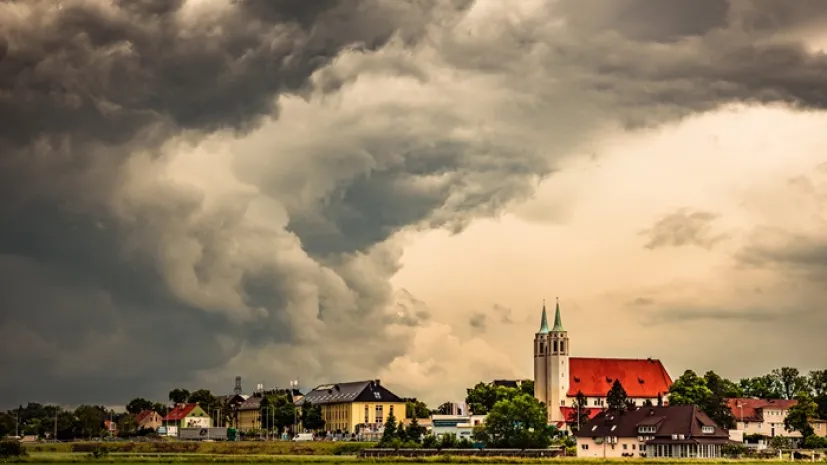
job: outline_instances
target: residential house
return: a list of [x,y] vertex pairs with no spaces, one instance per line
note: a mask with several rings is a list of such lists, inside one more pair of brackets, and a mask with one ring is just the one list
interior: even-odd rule
[[163,423],[163,417],[159,414],[153,410],[145,410],[138,413],[135,418],[135,422],[138,429],[149,429],[156,431]]
[[118,428],[117,422],[107,419],[105,420],[104,421],[104,428],[109,435],[114,436],[118,436],[119,431]]
[[440,438],[446,434],[451,434],[455,435],[457,439],[472,439],[473,428],[484,424],[487,415],[440,415],[436,414],[431,416],[431,433]]
[[179,404],[162,419],[170,434],[176,434],[172,431],[180,431],[181,428],[208,428],[212,427],[212,422],[208,413],[197,403],[189,403],[185,404]]
[[562,428],[574,422],[576,398],[580,392],[584,396],[589,418],[593,417],[605,407],[607,394],[616,380],[622,384],[630,401],[639,406],[650,404],[666,403],[672,380],[662,363],[655,359],[627,359],[570,357],[570,339],[562,324],[559,302],[556,307],[553,327],[549,329],[545,305],[542,310],[540,328],[534,338],[534,396],[548,407],[548,422]]
[[810,420],[810,424],[813,429],[815,435],[822,437],[827,437],[827,420]]
[[633,457],[714,458],[721,457],[721,446],[730,442],[728,431],[720,427],[696,406],[688,405],[643,407],[621,413],[608,411],[602,412],[584,424],[580,431],[575,433],[577,440],[577,457],[606,458]]
[[390,415],[394,415],[399,422],[406,417],[406,403],[403,399],[386,388],[378,380],[326,384],[318,386],[309,392],[295,404],[299,407],[308,402],[321,407],[322,415],[325,421],[325,431],[333,433],[355,433],[359,431],[378,431]]
[[259,392],[251,396],[239,405],[238,410],[238,421],[237,423],[239,431],[248,432],[259,429],[261,428],[260,417],[261,404],[262,398]]
[[741,431],[745,439],[749,436],[760,435],[767,438],[778,436],[784,436],[796,438],[800,438],[801,434],[796,431],[786,431],[784,423],[790,407],[796,404],[796,400],[776,399],[732,398],[728,400],[731,411],[736,421],[736,430]]

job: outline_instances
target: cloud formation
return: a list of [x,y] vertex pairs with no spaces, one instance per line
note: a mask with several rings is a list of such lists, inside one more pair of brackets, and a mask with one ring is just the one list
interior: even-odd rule
[[[393,288],[390,280],[400,270],[406,232],[440,228],[459,233],[479,218],[497,216],[533,195],[538,183],[607,129],[656,127],[733,103],[781,105],[819,111],[827,105],[823,82],[827,58],[806,48],[807,34],[827,17],[821,3],[800,2],[794,8],[766,2],[676,2],[674,9],[659,8],[656,1],[621,1],[595,15],[585,2],[527,2],[519,6],[458,0],[392,1],[157,1],[27,0],[0,4],[0,161],[3,227],[0,231],[0,362],[9,369],[0,385],[0,398],[12,405],[26,400],[121,403],[130,395],[161,396],[174,386],[201,386],[227,390],[236,373],[273,384],[298,377],[309,382],[373,377],[386,372],[389,383],[433,400],[468,382],[521,371],[482,339],[453,334],[444,317],[411,294]],[[695,223],[674,230],[677,219],[652,228],[673,238],[651,241],[655,246],[709,243],[701,231],[709,219],[696,213],[681,218]],[[453,387],[428,383],[457,361],[440,358],[444,354],[475,355]],[[499,306],[477,323],[503,325],[515,319]],[[744,252],[756,257],[784,257],[757,246]]]
[[667,246],[678,247],[686,245],[693,245],[704,248],[710,248],[725,237],[725,235],[713,235],[711,231],[711,224],[718,216],[710,212],[700,211],[690,211],[686,209],[681,209],[661,217],[651,228],[640,232],[649,239],[645,246],[648,250]]

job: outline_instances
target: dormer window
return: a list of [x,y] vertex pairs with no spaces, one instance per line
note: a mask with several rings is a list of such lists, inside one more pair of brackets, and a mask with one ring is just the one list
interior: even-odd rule
[[714,432],[714,427],[710,426],[702,426],[702,433],[705,434],[713,434]]
[[652,425],[643,425],[638,427],[638,432],[642,434],[645,433],[650,433],[654,434],[656,431],[656,426]]

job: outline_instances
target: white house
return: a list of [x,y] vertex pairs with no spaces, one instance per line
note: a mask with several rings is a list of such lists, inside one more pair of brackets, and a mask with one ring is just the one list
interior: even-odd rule
[[458,440],[464,438],[472,441],[473,427],[484,425],[486,415],[440,415],[436,414],[431,416],[431,431],[437,438],[441,438],[445,434],[454,434]]
[[736,421],[736,430],[739,430],[744,437],[752,435],[761,435],[768,438],[776,436],[782,436],[800,438],[801,434],[796,431],[787,431],[784,426],[784,421],[787,416],[790,407],[796,404],[796,400],[776,399],[732,398],[728,400],[731,411]]

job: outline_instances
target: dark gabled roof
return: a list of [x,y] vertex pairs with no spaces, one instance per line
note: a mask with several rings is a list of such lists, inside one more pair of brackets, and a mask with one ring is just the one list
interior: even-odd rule
[[[728,439],[729,435],[728,431],[720,427],[703,412],[695,406],[689,405],[678,405],[676,406],[648,407],[640,407],[635,410],[619,414],[610,411],[602,412],[584,424],[581,430],[576,433],[576,437],[629,437],[646,436],[658,438],[670,438],[674,434],[682,434],[687,439]],[[643,433],[638,432],[638,426],[656,426],[656,433]],[[713,427],[713,433],[703,433],[702,429],[705,425]]]
[[301,405],[306,402],[313,404],[326,404],[360,402],[404,402],[404,400],[380,384],[379,380],[364,381],[326,384],[318,386],[309,392],[301,399],[296,402],[296,405]]
[[257,395],[255,395],[250,397],[239,405],[238,408],[240,410],[259,410],[261,405],[262,397]]
[[493,386],[501,386],[509,388],[519,388],[520,384],[520,381],[514,380],[494,380],[492,383]]

